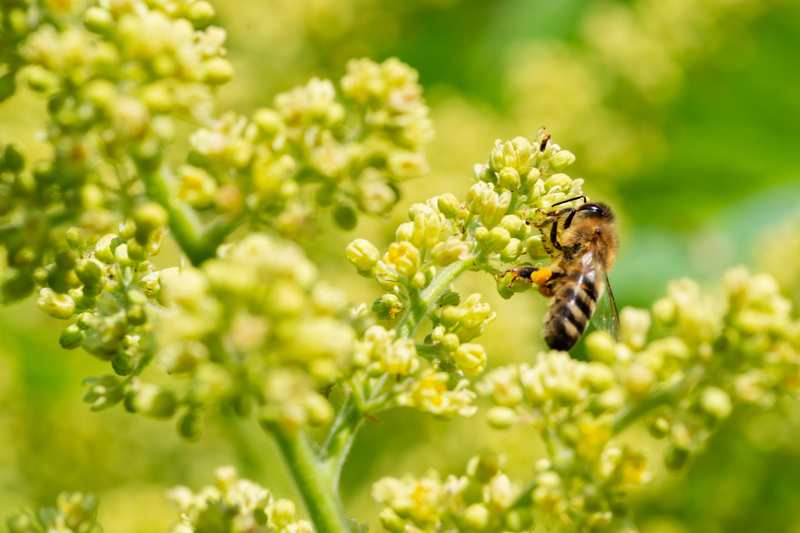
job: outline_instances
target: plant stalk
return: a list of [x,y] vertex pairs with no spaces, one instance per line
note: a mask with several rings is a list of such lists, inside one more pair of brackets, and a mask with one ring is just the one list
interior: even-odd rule
[[235,217],[231,220],[215,221],[206,228],[195,211],[188,205],[178,199],[173,187],[174,179],[169,169],[162,165],[150,170],[142,170],[143,179],[148,196],[160,204],[168,212],[170,229],[175,239],[192,264],[196,266],[215,255],[217,248],[224,240],[238,225],[241,221],[241,217]]
[[350,528],[345,516],[330,474],[325,464],[319,461],[306,434],[300,429],[289,429],[274,423],[264,423],[264,427],[274,436],[288,468],[303,499],[314,527],[318,533],[350,533]]
[[[337,492],[342,469],[356,436],[364,421],[364,415],[358,408],[351,395],[348,395],[343,403],[326,439],[323,447],[324,457],[330,473],[333,488]],[[461,274],[473,266],[476,258],[470,258],[455,262],[443,269],[420,294],[418,299],[407,310],[398,323],[397,328],[400,338],[408,338],[413,336],[420,323],[450,286]],[[379,386],[374,389],[376,395],[384,388]],[[368,397],[367,403],[376,398]]]

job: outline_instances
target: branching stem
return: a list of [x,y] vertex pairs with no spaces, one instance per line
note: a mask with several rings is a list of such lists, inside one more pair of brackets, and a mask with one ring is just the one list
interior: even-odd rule
[[343,512],[331,474],[325,466],[318,458],[307,435],[301,429],[290,429],[275,423],[264,423],[264,427],[274,436],[287,466],[303,498],[311,520],[317,533],[349,533],[350,529],[347,519]]

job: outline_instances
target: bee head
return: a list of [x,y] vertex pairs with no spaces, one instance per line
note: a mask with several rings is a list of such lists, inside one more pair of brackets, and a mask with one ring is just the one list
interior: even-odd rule
[[576,209],[586,216],[593,218],[598,218],[606,220],[610,222],[614,220],[614,215],[612,210],[607,204],[601,203],[586,203]]

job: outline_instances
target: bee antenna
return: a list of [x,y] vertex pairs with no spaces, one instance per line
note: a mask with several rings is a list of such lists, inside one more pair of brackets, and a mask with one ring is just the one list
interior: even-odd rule
[[580,195],[578,196],[572,197],[555,203],[550,206],[553,207],[567,203],[577,200],[582,199],[585,204],[588,201],[586,196],[584,195]]

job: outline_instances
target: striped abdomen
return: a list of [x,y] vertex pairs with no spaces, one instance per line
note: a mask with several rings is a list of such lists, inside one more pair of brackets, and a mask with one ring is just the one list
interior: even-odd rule
[[598,278],[597,272],[594,268],[584,271],[574,272],[565,276],[555,291],[551,305],[545,318],[544,336],[549,347],[556,350],[568,351],[578,341],[585,330],[596,306],[597,301],[603,289],[602,283]]

